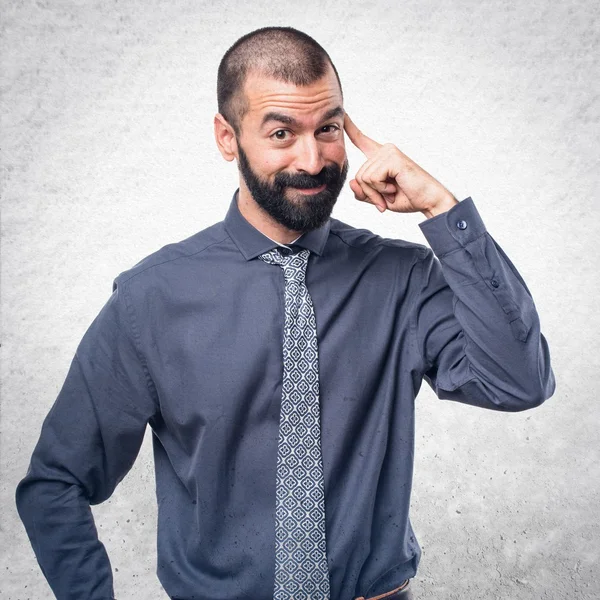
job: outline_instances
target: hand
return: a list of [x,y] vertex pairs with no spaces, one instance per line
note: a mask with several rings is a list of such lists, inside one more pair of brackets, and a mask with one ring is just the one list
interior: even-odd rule
[[392,144],[380,144],[361,132],[346,113],[344,123],[344,128],[350,140],[368,159],[350,182],[350,186],[357,200],[368,202],[375,205],[382,213],[388,208],[394,212],[421,212],[429,218],[446,211],[459,202],[444,186]]

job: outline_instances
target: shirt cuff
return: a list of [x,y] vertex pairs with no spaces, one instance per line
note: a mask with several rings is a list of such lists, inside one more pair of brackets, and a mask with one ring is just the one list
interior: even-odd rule
[[462,248],[482,235],[486,232],[486,228],[479,214],[471,197],[467,197],[447,211],[430,218],[420,223],[419,226],[433,251],[439,257],[451,252]]

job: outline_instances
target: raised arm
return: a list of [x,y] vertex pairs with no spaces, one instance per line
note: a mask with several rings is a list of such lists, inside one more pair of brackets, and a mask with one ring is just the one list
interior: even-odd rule
[[349,184],[357,199],[374,205],[382,212],[420,212],[428,218],[420,226],[432,249],[424,249],[418,265],[421,275],[421,286],[414,312],[417,343],[426,366],[425,378],[439,397],[499,410],[518,411],[537,406],[554,393],[555,385],[547,342],[541,332],[539,318],[531,295],[521,276],[503,251],[487,231],[471,198],[459,202],[443,185],[392,144],[380,144],[360,131],[346,113],[344,127],[350,141],[363,152],[367,159]]
[[538,406],[555,392],[555,383],[547,341],[541,332],[538,314],[532,297],[524,281],[504,252],[487,231],[471,198],[467,198],[451,209],[419,224],[433,251],[427,249],[420,262],[422,280],[419,299],[415,308],[416,330],[419,347],[428,366],[425,378],[439,397],[497,410],[518,411]]

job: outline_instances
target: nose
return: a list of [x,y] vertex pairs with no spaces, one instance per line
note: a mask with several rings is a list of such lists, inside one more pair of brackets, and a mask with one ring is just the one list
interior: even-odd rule
[[319,142],[313,137],[306,136],[298,146],[298,153],[295,162],[295,166],[298,171],[313,175],[319,174],[325,165]]

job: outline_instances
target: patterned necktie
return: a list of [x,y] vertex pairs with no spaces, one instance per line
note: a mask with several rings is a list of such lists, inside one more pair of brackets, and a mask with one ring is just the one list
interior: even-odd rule
[[283,344],[283,375],[278,448],[276,484],[276,547],[274,600],[328,600],[330,595],[326,548],[323,467],[321,455],[318,362],[318,353],[315,316],[312,302],[305,283],[305,273],[310,251],[306,249],[294,254],[284,256],[276,248],[259,256],[266,263],[279,265],[283,268],[285,284],[285,318]]

